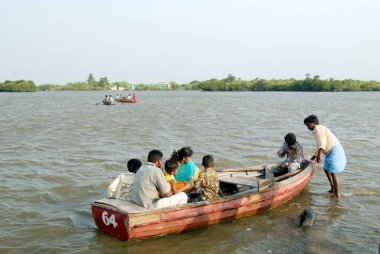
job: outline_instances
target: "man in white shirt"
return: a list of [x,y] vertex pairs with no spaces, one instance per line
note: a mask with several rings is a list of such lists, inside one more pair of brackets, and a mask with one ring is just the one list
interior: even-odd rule
[[128,161],[127,166],[129,172],[121,174],[109,185],[107,192],[107,198],[112,198],[129,201],[131,199],[132,191],[135,179],[136,174],[139,169],[141,166],[141,161],[137,159],[132,159]]
[[347,161],[345,153],[343,148],[339,141],[336,137],[328,128],[324,126],[319,124],[319,118],[315,115],[311,115],[304,119],[304,123],[307,127],[313,134],[315,138],[317,146],[317,150],[312,157],[311,160],[316,160],[317,163],[320,163],[322,154],[325,154],[324,166],[324,170],[329,181],[331,188],[328,192],[332,193],[332,197],[339,198],[339,183],[337,173],[344,171]]
[[[155,150],[151,150],[148,155],[148,163],[142,167],[140,169],[136,175],[136,177],[132,193],[132,197],[131,201],[147,209],[151,209],[160,208],[179,205],[187,203],[187,195],[183,192],[174,195],[169,186],[163,174],[161,169],[162,165],[162,159],[163,155],[161,151]],[[159,194],[160,194],[164,197],[160,198]]]

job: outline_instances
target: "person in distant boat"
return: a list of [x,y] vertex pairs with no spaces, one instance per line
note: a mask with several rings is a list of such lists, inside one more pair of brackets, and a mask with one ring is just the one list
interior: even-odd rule
[[136,96],[134,92],[132,95],[132,100],[136,100]]
[[332,193],[332,197],[339,197],[339,184],[338,180],[337,173],[344,171],[347,161],[344,150],[338,139],[336,137],[328,128],[324,126],[319,124],[319,121],[316,115],[310,115],[304,119],[304,123],[307,127],[312,132],[317,144],[317,149],[311,159],[312,160],[316,160],[317,163],[320,163],[322,154],[325,154],[324,170],[329,181],[331,188],[328,192]]
[[199,193],[201,194],[190,201],[192,202],[196,202],[201,201],[212,200],[218,198],[219,186],[219,179],[217,174],[215,170],[213,169],[214,165],[214,159],[212,155],[207,155],[203,157],[202,161],[202,165],[205,169],[200,173],[199,177],[195,183],[194,186],[195,193]]
[[[147,209],[151,209],[160,208],[179,205],[187,203],[187,195],[182,192],[174,195],[166,181],[164,176],[161,170],[162,164],[162,159],[163,155],[161,151],[157,150],[153,150],[149,152],[147,160],[148,160],[147,164],[140,168],[136,176],[136,177],[132,193],[132,197],[131,201]],[[160,198],[160,195],[164,197],[165,198]]]
[[178,162],[174,160],[167,160],[165,163],[165,168],[163,171],[164,176],[170,187],[173,193],[176,194],[180,192],[185,192],[191,189],[190,183],[186,183],[184,187],[180,189],[177,189],[176,184],[176,180],[174,176],[177,173],[178,169]]
[[120,95],[118,94],[116,94],[115,99],[115,100],[119,100],[120,99]]
[[129,99],[127,100],[131,100],[132,98],[131,94],[129,94],[127,98]]
[[127,166],[129,172],[120,174],[108,187],[107,194],[107,198],[113,198],[123,200],[130,200],[132,195],[132,189],[134,184],[135,178],[137,172],[141,166],[141,161],[137,159],[132,159],[128,161]]
[[191,148],[189,147],[184,147],[177,151],[174,151],[171,156],[171,159],[177,161],[179,166],[178,171],[175,175],[177,189],[180,189],[184,187],[186,183],[190,183],[191,184],[197,180],[201,171],[195,164],[192,160],[192,156],[193,152]]
[[112,95],[105,95],[107,101],[113,101],[114,99]]

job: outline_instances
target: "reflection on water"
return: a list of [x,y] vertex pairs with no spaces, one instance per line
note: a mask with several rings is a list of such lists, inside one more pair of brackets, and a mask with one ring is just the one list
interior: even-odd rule
[[[378,171],[380,142],[377,135],[380,125],[378,110],[379,93],[325,93],[259,92],[233,93],[179,92],[138,92],[139,103],[110,106],[94,105],[105,96],[100,92],[39,92],[35,93],[0,93],[0,183],[1,253],[165,253],[291,253],[375,253],[380,236]],[[318,114],[322,123],[331,128],[343,144],[348,158],[347,168],[340,176],[342,196],[339,201],[329,198],[327,191],[329,187],[325,174],[319,167],[310,185],[292,200],[275,209],[257,215],[180,234],[129,242],[119,241],[97,230],[92,218],[90,206],[91,201],[104,197],[107,185],[119,174],[126,169],[126,161],[134,157],[145,161],[149,149],[161,149],[167,159],[173,150],[186,145],[192,146],[195,152],[193,159],[199,165],[203,155],[209,153],[214,155],[217,167],[241,167],[270,163],[278,160],[276,152],[287,132],[294,132],[304,147],[305,155],[314,151],[314,140],[303,124],[303,118],[312,113]],[[305,207],[311,207],[317,215],[314,226],[308,229],[298,228],[299,216]]]

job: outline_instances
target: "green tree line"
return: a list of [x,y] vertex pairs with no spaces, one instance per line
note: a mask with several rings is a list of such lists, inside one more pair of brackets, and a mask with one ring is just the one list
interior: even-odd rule
[[0,83],[0,92],[34,92],[37,90],[37,86],[35,85],[33,81],[28,81],[22,80],[10,81],[8,80],[3,83]]
[[[133,86],[134,89],[139,91],[150,90],[191,90],[214,91],[316,91],[320,92],[345,91],[380,91],[380,82],[376,81],[365,81],[349,79],[339,80],[331,79],[321,79],[319,75],[312,76],[306,73],[306,78],[302,80],[292,79],[272,79],[268,80],[264,79],[244,80],[237,78],[230,73],[225,79],[211,79],[203,81],[199,81],[195,80],[186,84],[180,84],[173,82],[169,82],[170,88],[154,88],[151,86],[143,84],[138,84]],[[48,84],[36,86],[33,81],[18,80],[16,81],[6,81],[0,84],[0,92],[20,92],[47,91],[101,91],[110,90],[111,86],[128,90],[132,90],[132,85],[125,81],[121,81],[110,83],[107,77],[103,77],[98,80],[95,79],[93,74],[89,74],[87,80],[82,82],[74,82],[63,85]]]
[[82,82],[72,82],[62,86],[58,85],[51,84],[47,84],[38,86],[38,90],[43,91],[98,91],[109,90],[110,86],[111,86],[109,82],[107,77],[102,77],[97,81],[94,76],[93,74],[89,74],[89,75],[86,81]]
[[236,79],[231,73],[227,78],[220,80],[216,79],[212,79],[204,81],[196,81],[190,82],[191,89],[197,89],[207,91],[321,91],[366,91],[380,91],[380,82],[376,81],[364,81],[348,79],[342,80],[329,79],[325,80],[322,79],[317,75],[311,78],[308,74],[304,80],[288,79],[274,79],[268,80],[262,79],[258,79],[247,81]]

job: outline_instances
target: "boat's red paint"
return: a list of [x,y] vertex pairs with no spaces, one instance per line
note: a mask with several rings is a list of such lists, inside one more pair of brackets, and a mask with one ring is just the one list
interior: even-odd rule
[[[130,238],[127,230],[126,230],[124,221],[125,215],[121,214],[109,209],[104,209],[106,208],[99,209],[96,207],[92,206],[92,213],[95,219],[95,222],[98,228],[102,231],[107,232],[112,235],[120,239],[128,239]],[[111,218],[114,214],[116,224],[109,224],[107,225],[104,221],[103,217]]]
[[124,103],[136,103],[137,101],[137,99],[128,99],[124,97],[116,100],[119,102]]

